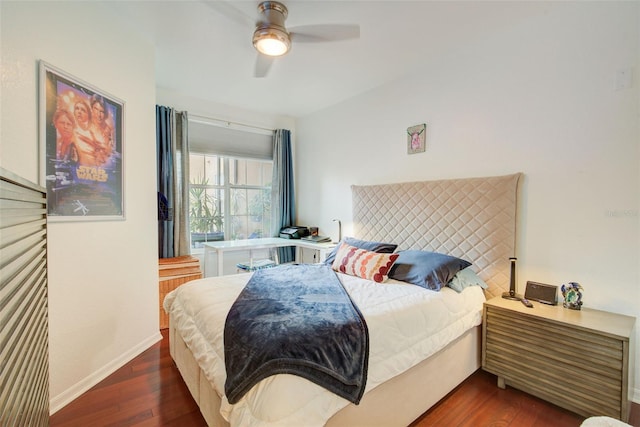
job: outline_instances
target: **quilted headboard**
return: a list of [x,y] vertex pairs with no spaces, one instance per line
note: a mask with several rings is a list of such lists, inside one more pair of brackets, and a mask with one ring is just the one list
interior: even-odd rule
[[419,249],[450,254],[472,262],[477,273],[490,286],[486,291],[487,297],[496,296],[509,289],[510,269],[509,257],[515,256],[516,218],[518,183],[522,174],[518,173],[506,176],[456,179],[362,186],[352,185],[354,236],[361,239],[398,243],[398,250],[409,249]]

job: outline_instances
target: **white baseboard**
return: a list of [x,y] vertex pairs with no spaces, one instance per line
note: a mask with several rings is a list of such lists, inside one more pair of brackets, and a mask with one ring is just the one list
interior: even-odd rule
[[640,404],[640,389],[636,388],[633,389],[633,394],[632,401],[635,403]]
[[158,333],[146,339],[128,351],[112,361],[100,369],[72,386],[58,395],[50,398],[50,416],[67,405],[104,379],[162,339],[162,336],[158,330]]

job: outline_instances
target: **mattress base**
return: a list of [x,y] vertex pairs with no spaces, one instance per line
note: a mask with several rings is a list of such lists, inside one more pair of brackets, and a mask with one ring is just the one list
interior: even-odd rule
[[[481,325],[469,330],[432,356],[398,376],[389,380],[367,393],[358,405],[350,404],[332,416],[327,422],[326,426],[353,426],[357,425],[378,426],[407,426],[430,408],[480,367],[481,359]],[[228,427],[229,423],[220,415],[221,399],[197,364],[193,356],[177,330],[173,328],[170,319],[170,353],[193,397],[198,405],[205,420],[210,427]]]

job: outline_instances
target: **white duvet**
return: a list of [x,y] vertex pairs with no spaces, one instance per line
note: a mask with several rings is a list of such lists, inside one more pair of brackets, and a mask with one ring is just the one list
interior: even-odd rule
[[[173,316],[174,326],[179,331],[208,379],[222,398],[221,414],[233,426],[323,426],[331,416],[350,402],[303,378],[292,375],[278,375],[267,378],[255,386],[236,404],[230,405],[224,396],[225,370],[223,340],[224,323],[228,311],[252,273],[203,279],[185,284],[167,295],[164,302],[164,309]],[[428,290],[403,282],[390,280],[382,284],[338,273],[340,279],[365,318],[369,330],[370,348],[367,384],[365,393],[393,377],[400,374],[441,349],[469,329],[480,324],[482,305],[485,299],[482,289],[477,286],[468,287],[460,294],[446,287],[438,292]]]

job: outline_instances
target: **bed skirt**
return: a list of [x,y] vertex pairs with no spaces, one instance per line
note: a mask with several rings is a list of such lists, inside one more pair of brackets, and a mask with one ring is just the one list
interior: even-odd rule
[[[392,426],[405,427],[420,416],[474,372],[481,366],[481,326],[476,326],[466,332],[437,353],[400,375],[380,385],[364,395],[359,405],[350,404],[331,417],[326,426],[347,426],[360,425],[388,427]],[[208,425],[212,427],[228,427],[229,423],[220,415],[221,400],[198,365],[179,333],[173,328],[170,320],[170,352],[173,359]]]

